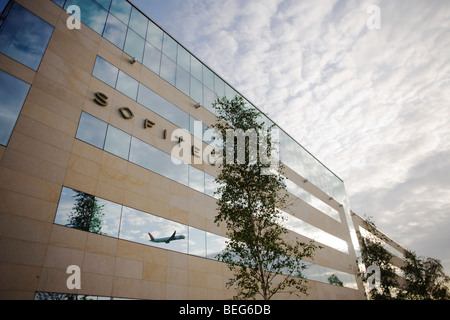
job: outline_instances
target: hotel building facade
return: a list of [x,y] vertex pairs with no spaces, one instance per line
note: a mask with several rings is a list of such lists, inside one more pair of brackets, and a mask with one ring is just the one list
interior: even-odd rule
[[[230,274],[226,265],[216,258],[226,243],[226,228],[215,224],[216,204],[214,180],[218,167],[206,162],[196,163],[194,151],[190,163],[174,163],[171,159],[171,151],[187,141],[206,148],[209,142],[205,134],[216,119],[212,104],[216,97],[234,97],[238,92],[127,0],[1,0],[0,54],[0,299],[84,298],[95,299],[123,298],[130,299],[229,299],[235,293],[225,285]],[[287,189],[294,204],[287,213],[291,239],[312,240],[324,248],[317,250],[313,260],[305,260],[308,291],[307,299],[365,299],[363,284],[355,273],[359,248],[355,227],[359,222],[351,213],[343,181],[282,130],[280,136],[280,160],[285,166]],[[70,286],[73,267],[80,269],[79,286]],[[173,134],[182,129],[190,139],[181,139]],[[297,296],[278,294],[277,299],[291,299]],[[149,241],[172,237],[178,237],[176,241]],[[261,113],[267,124],[272,122]]]

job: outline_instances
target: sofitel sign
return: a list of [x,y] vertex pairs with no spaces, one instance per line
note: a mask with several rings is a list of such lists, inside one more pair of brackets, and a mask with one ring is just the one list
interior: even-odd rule
[[[192,157],[194,164],[202,164],[204,161],[212,166],[219,162],[245,164],[247,154],[250,165],[257,161],[264,164],[270,164],[270,167],[262,170],[261,174],[266,175],[272,174],[277,171],[279,163],[279,132],[277,128],[270,129],[270,134],[264,130],[260,130],[250,129],[245,131],[241,129],[227,129],[225,138],[211,128],[203,132],[203,123],[200,121],[194,121],[194,136],[203,138],[194,138],[192,143],[191,133],[184,129],[178,128],[172,131],[171,136],[171,141],[176,141],[177,145],[171,150],[171,158],[173,163],[178,164],[185,163],[192,164]],[[108,98],[103,92],[95,92],[94,102],[103,107],[108,106]],[[123,118],[129,120],[135,118],[131,109],[127,107],[120,107],[119,112]],[[144,129],[155,127],[155,123],[147,118],[145,118],[143,125]],[[275,146],[269,153],[268,138],[269,134]],[[167,129],[163,129],[163,139],[167,139]],[[203,142],[211,141],[204,149]],[[225,140],[226,144],[225,151],[221,147]],[[235,150],[235,137],[237,144]],[[245,142],[248,138],[247,148]]]

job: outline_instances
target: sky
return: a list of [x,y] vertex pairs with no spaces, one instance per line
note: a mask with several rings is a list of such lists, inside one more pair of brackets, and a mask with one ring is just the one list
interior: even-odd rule
[[363,218],[372,217],[378,228],[397,243],[421,256],[439,259],[450,276],[450,0],[317,0],[131,0],[146,14],[268,116],[344,181],[352,210]]

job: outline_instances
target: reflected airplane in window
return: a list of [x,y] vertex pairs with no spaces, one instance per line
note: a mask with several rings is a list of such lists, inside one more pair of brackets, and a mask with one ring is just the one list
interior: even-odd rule
[[150,237],[150,241],[152,242],[159,243],[164,242],[168,244],[169,243],[172,241],[176,240],[180,240],[185,239],[185,236],[183,235],[176,236],[176,232],[175,230],[171,237],[156,238],[156,239],[149,233],[148,233]]

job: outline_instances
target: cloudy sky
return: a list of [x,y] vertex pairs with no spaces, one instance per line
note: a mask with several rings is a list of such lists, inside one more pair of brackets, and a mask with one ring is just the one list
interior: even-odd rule
[[[405,247],[420,255],[440,259],[450,275],[450,0],[348,0],[225,0],[131,0],[144,12],[278,124],[344,181],[352,209],[360,216],[371,216],[380,230]],[[372,10],[374,4],[379,10],[379,21],[376,11]]]

